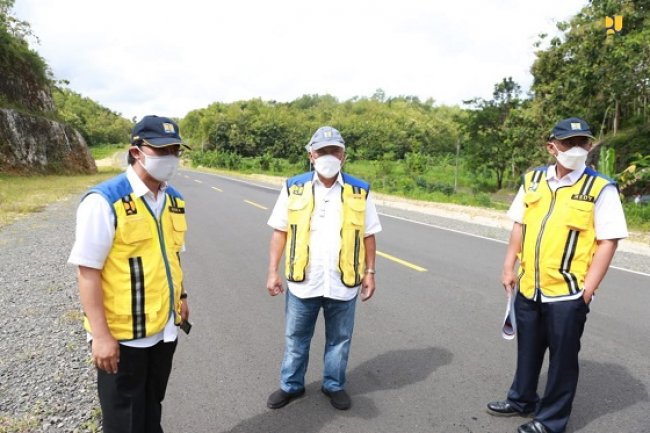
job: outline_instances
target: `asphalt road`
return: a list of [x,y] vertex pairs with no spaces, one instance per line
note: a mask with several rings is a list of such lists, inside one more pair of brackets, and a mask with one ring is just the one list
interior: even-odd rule
[[[524,418],[493,418],[484,411],[487,401],[503,398],[510,385],[515,364],[516,343],[499,337],[506,299],[498,278],[505,248],[502,243],[380,215],[384,231],[377,236],[378,251],[388,255],[377,257],[377,292],[371,300],[357,305],[357,317],[349,365],[347,390],[353,398],[353,408],[344,412],[335,410],[320,390],[324,339],[321,315],[313,342],[305,397],[277,411],[266,409],[266,397],[278,387],[284,328],[284,296],[270,297],[265,288],[268,246],[271,230],[266,224],[279,191],[210,174],[183,171],[173,182],[187,199],[189,227],[186,252],[182,255],[194,327],[189,336],[181,335],[164,407],[163,424],[167,432],[202,433],[254,433],[378,432],[513,433]],[[648,309],[650,305],[650,276],[611,269],[592,304],[582,342],[580,383],[568,432],[650,432],[650,330]],[[540,382],[541,394],[546,378],[545,367]]]

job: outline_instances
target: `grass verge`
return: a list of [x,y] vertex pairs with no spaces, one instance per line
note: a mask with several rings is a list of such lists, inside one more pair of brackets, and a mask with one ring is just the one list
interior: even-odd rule
[[24,176],[0,173],[0,227],[7,225],[23,215],[41,211],[48,204],[68,197],[74,194],[80,194],[88,188],[121,172],[121,170],[114,168],[100,168],[97,174],[89,175],[40,175]]
[[129,145],[127,144],[104,144],[106,145],[90,146],[89,149],[94,160],[98,160],[110,157],[119,151],[128,149]]

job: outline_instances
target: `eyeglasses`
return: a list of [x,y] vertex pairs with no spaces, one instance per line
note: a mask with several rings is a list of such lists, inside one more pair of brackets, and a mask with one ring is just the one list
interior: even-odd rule
[[173,155],[180,158],[185,151],[179,145],[178,149],[173,146],[158,148],[144,144],[139,147],[147,147],[153,150],[154,155],[158,156]]

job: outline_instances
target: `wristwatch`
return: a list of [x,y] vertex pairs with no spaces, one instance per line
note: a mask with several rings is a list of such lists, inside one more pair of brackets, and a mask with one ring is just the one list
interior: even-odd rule
[[375,269],[371,268],[367,268],[365,271],[365,273],[373,274],[377,274],[376,273]]

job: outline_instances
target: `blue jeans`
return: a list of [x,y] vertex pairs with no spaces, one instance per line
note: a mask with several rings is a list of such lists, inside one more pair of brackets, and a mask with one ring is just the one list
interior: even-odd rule
[[348,301],[343,301],[322,297],[302,299],[297,297],[287,289],[285,311],[286,322],[285,339],[285,352],[281,368],[281,387],[285,392],[292,393],[298,392],[305,388],[304,379],[308,364],[310,345],[318,315],[321,307],[323,308],[325,322],[326,340],[324,355],[323,389],[332,392],[344,389],[346,377],[347,364],[354,324],[356,297]]

